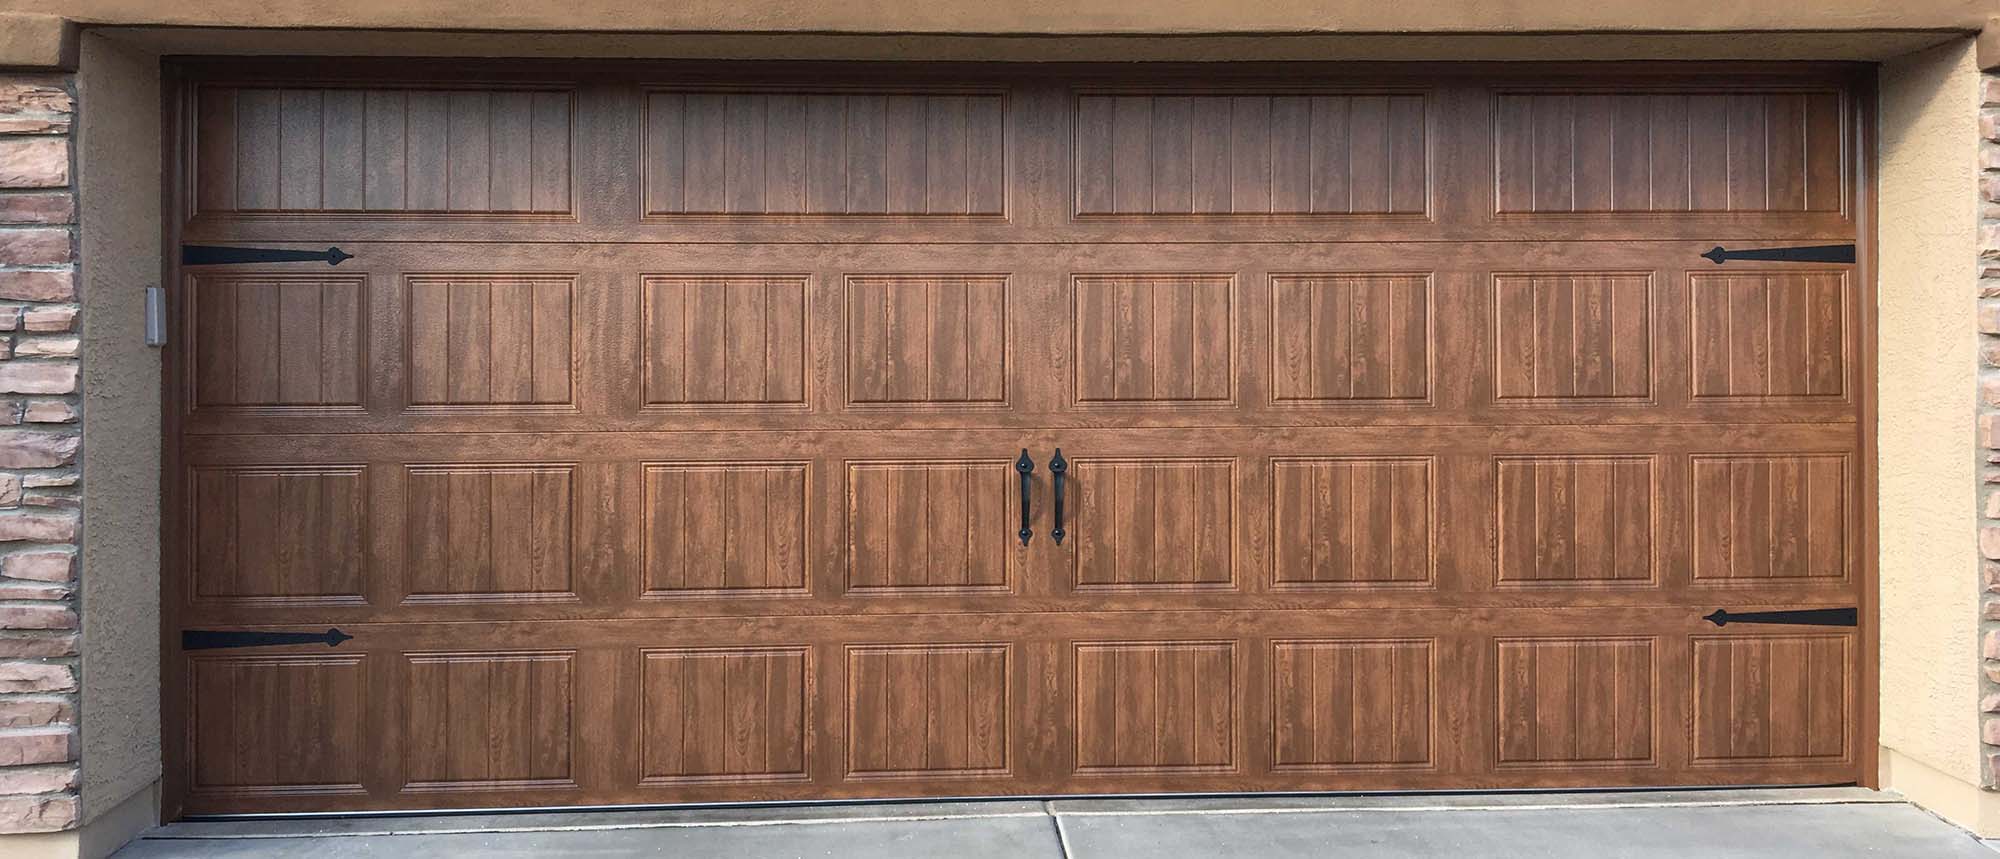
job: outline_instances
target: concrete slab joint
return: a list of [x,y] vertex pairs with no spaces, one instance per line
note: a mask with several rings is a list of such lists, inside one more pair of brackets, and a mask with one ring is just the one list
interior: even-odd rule
[[76,104],[74,80],[65,74],[0,74],[0,832],[40,832],[73,829],[79,822],[78,633],[77,581],[80,429],[76,206],[72,125]]

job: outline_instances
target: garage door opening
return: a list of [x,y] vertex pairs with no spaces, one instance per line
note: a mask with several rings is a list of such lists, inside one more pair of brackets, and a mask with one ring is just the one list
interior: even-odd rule
[[169,815],[953,796],[1852,783],[1874,770],[1869,404],[1872,361],[1868,78],[1850,66],[770,65],[196,60],[174,63],[175,245],[340,253],[338,262],[202,257],[171,279],[166,690]]

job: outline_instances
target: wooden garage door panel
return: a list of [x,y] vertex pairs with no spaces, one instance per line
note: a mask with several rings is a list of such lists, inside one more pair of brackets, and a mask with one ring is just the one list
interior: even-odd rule
[[1003,217],[1005,208],[1007,97],[993,92],[861,90],[733,91],[663,90],[647,92],[645,106],[644,196],[646,217],[723,216],[742,218],[790,215],[849,216]]
[[809,778],[813,679],[809,649],[802,647],[747,647],[743,648],[666,648],[642,651],[640,785],[803,781]]
[[287,87],[215,85],[199,87],[193,186],[198,211],[205,213],[341,214],[467,216],[506,214],[569,215],[571,206],[574,93],[568,91],[521,88]]
[[1346,639],[1342,640],[1283,640],[1273,642],[1272,660],[1273,692],[1272,771],[1333,772],[1379,769],[1433,769],[1437,713],[1435,642],[1428,639]]
[[[1110,246],[953,246],[950,271],[934,251],[871,247],[642,245],[548,251],[352,245],[368,262],[343,280],[284,272],[203,272],[194,279],[193,358],[182,370],[190,433],[578,431],[880,428],[886,420],[905,427],[1088,426],[1112,419],[1134,426],[1476,425],[1496,420],[1555,425],[1850,420],[1856,406],[1862,342],[1855,285],[1845,272],[1764,264],[1719,272],[1696,254],[1714,245],[1575,241],[1538,244],[1537,267],[1524,268],[1512,243],[1281,246],[1138,243]],[[397,273],[411,266],[469,269],[476,262],[486,271]],[[577,273],[584,263],[618,266],[625,274]]]
[[[1863,560],[1869,284],[1854,266],[1704,260],[1703,250],[1850,242],[1863,188],[1852,165],[1863,113],[1842,70],[1481,69],[1479,74],[1207,67],[1199,75],[1066,67],[913,70],[572,64],[353,66],[333,84],[302,65],[195,65],[186,106],[186,234],[200,243],[344,248],[340,269],[281,264],[183,271],[170,391],[179,426],[168,630],[344,632],[336,648],[169,651],[170,801],[176,812],[295,811],[1181,791],[1362,790],[1838,783],[1869,768],[1867,630],[1712,624],[1709,612],[1857,606],[1870,578]],[[1056,449],[1062,449],[1062,542],[1055,541]]]
[[1425,211],[1428,192],[1426,101],[1424,93],[1226,93],[1193,91],[1150,94],[1083,93],[1075,99],[1077,216],[1418,214]]
[[[1686,784],[1728,784],[1759,776],[1821,782],[1850,768],[1859,707],[1852,693],[1853,633],[1700,632],[1692,626],[1628,634],[1659,614],[1657,607],[1558,609],[1547,615],[1570,635],[1509,636],[1510,617],[1371,609],[1245,614],[1080,612],[1013,618],[1003,636],[983,638],[984,617],[797,618],[746,630],[739,618],[690,619],[670,629],[645,621],[494,623],[476,633],[407,627],[370,635],[364,649],[344,655],[196,656],[193,748],[203,752],[198,801],[237,809],[491,806],[497,802],[578,803],[603,795],[663,800],[898,796],[935,786],[973,794],[1119,789],[1447,788],[1470,779],[1516,778],[1565,787],[1666,776]],[[505,645],[533,633],[552,647],[525,652]],[[317,713],[290,706],[320,698],[337,704]],[[423,645],[449,641],[464,649],[439,652]]]
[[851,275],[846,279],[847,405],[998,406],[1008,402],[1008,276],[1004,274],[971,275]]
[[363,402],[363,381],[369,369],[365,307],[367,278],[353,275],[272,274],[214,275],[190,277],[187,294],[191,370],[188,399],[191,409],[264,409],[323,413],[361,409]]
[[1688,92],[1501,92],[1495,102],[1497,210],[1506,213],[1786,212],[1839,211],[1845,199],[1844,123],[1842,98],[1837,91],[1760,91],[1753,88]]
[[186,751],[192,763],[185,782],[191,791],[243,797],[330,794],[363,794],[366,771],[364,744],[371,705],[366,678],[366,656],[326,655],[228,657],[212,656],[190,658],[187,663]]

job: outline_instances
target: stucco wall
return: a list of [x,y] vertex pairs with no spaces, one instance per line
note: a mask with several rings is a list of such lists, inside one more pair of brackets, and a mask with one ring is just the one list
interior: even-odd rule
[[1974,544],[1978,454],[1972,442],[1978,357],[1973,266],[1977,257],[1977,200],[1979,77],[1969,40],[1887,63],[1881,70],[1878,352],[1881,667],[1880,671],[1881,745],[1892,753],[1886,779],[1891,787],[1903,787],[1892,762],[1899,757],[1971,786],[1979,785],[1977,628],[1979,576]]
[[159,284],[161,171],[158,59],[85,35],[77,80],[79,104],[78,159],[84,284],[82,288],[83,477],[82,602],[82,811],[85,824],[157,781],[161,769],[159,726],[160,349],[144,345],[144,287]]
[[1989,0],[1809,0],[1704,4],[1692,15],[1689,4],[1672,0],[1622,0],[1618,2],[1463,2],[1459,0],[1258,0],[1073,0],[1055,5],[1041,0],[860,0],[802,3],[791,0],[583,0],[553,4],[538,0],[334,0],[318,3],[253,0],[68,0],[53,7],[45,0],[0,0],[0,10],[60,14],[82,23],[156,23],[193,26],[425,28],[496,30],[712,31],[954,33],[1419,32],[1704,31],[1837,30],[1976,27],[1994,11]]

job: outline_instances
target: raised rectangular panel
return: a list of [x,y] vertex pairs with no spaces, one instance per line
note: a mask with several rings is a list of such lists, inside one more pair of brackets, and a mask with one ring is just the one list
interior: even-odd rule
[[406,552],[407,602],[488,602],[573,600],[572,555],[573,466],[566,465],[508,464],[427,464],[406,467]]
[[1690,274],[1692,390],[1695,398],[1731,401],[1792,401],[1800,399],[1842,400],[1846,397],[1851,345],[1847,274],[1843,272],[1806,272],[1800,273]]
[[1425,769],[1432,766],[1435,687],[1433,643],[1430,639],[1298,640],[1273,642],[1272,659],[1272,767],[1277,772],[1334,772],[1361,770]]
[[1073,276],[1072,301],[1074,388],[1077,402],[1092,405],[1225,405],[1234,400],[1233,297],[1234,277],[1226,274],[1092,274]]
[[1695,636],[1693,643],[1693,763],[1700,765],[1839,762],[1851,759],[1853,648],[1849,635],[1823,635]]
[[1090,217],[1422,215],[1427,209],[1429,176],[1425,94],[1415,93],[1237,93],[1236,92],[1084,93],[1075,101],[1075,214]]
[[1437,526],[1433,460],[1429,457],[1286,457],[1272,460],[1273,582],[1278,589],[1291,590],[1429,586],[1435,577],[1434,534]]
[[190,594],[193,601],[273,605],[361,604],[366,602],[368,533],[367,468],[361,465],[261,466],[196,466],[188,476]]
[[974,91],[802,90],[717,91],[665,89],[646,93],[643,189],[646,217],[781,218],[803,216],[899,216],[998,219],[1007,214],[1007,101],[1003,93]]
[[1495,394],[1502,401],[1646,400],[1652,396],[1652,338],[1650,274],[1638,273],[1544,273],[1496,274],[1494,280]]
[[192,136],[194,209],[201,214],[321,214],[393,216],[571,216],[573,92],[567,90],[506,88],[423,89],[406,87],[205,85],[197,91]]
[[528,652],[406,653],[404,685],[404,792],[575,789],[572,765],[576,741],[574,653],[569,651]]
[[639,759],[642,785],[719,784],[805,781],[810,777],[812,676],[809,649],[804,647],[646,649],[641,651]]
[[1222,641],[1166,642],[1079,642],[1075,647],[1075,770],[1078,774],[1155,775],[1236,772],[1240,723],[1234,642]]
[[849,593],[889,595],[920,593],[1002,593],[1011,590],[1011,545],[1018,527],[1018,478],[1009,459],[957,461],[856,461],[847,464],[847,589]]
[[540,411],[573,409],[574,341],[572,307],[575,279],[573,275],[512,274],[426,274],[407,277],[408,301],[409,398],[413,409],[529,410]]
[[1005,776],[1011,772],[1009,741],[1009,644],[923,644],[851,646],[847,648],[848,734],[847,778],[965,778]]
[[1504,638],[1497,640],[1497,749],[1499,766],[1564,768],[1648,766],[1656,764],[1657,703],[1658,685],[1654,638]]
[[1074,584],[1078,591],[1121,591],[1233,589],[1234,463],[1229,459],[1076,458],[1072,461],[1066,488],[1069,522],[1064,523],[1074,543]]
[[1722,582],[1812,579],[1839,580],[1848,577],[1848,456],[1844,454],[1805,454],[1801,455],[1698,455],[1692,458],[1693,574],[1696,580]]
[[250,410],[282,412],[323,412],[360,411],[363,401],[363,381],[367,368],[366,277],[262,274],[219,275],[203,274],[189,277],[187,320],[190,361],[187,383],[192,410]]
[[1652,456],[1528,456],[1498,458],[1498,580],[1501,584],[1555,586],[1646,585],[1654,581],[1655,512],[1660,504]]
[[650,463],[645,466],[644,532],[641,536],[644,569],[643,598],[804,594],[806,590],[808,462],[689,462],[685,463]]
[[188,658],[185,729],[187,784],[192,793],[255,796],[362,794],[365,773],[370,763],[365,752],[370,712],[365,655],[199,656]]
[[1273,399],[1278,402],[1308,404],[1353,401],[1429,401],[1434,352],[1431,336],[1431,279],[1427,273],[1273,274]]
[[1008,278],[997,275],[856,275],[847,277],[847,399],[850,404],[967,405],[1002,405],[1008,400],[1007,322]]
[[1504,213],[1839,213],[1846,204],[1846,118],[1838,91],[1763,91],[1745,89],[1695,92],[1502,92],[1495,96],[1494,123],[1497,211]]
[[806,393],[806,276],[799,275],[716,274],[712,275],[649,275],[642,277],[643,328],[643,407],[673,409],[804,408]]

